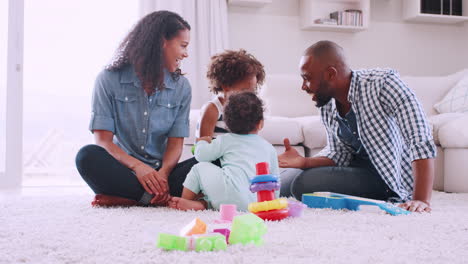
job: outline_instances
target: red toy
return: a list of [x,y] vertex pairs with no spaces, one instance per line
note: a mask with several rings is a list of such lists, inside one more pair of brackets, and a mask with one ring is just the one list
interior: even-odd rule
[[249,211],[255,214],[264,220],[271,220],[275,221],[284,219],[284,218],[288,217],[288,210],[287,208],[288,204],[285,198],[279,199],[275,199],[275,190],[279,190],[280,186],[278,180],[276,176],[270,174],[269,169],[269,164],[266,162],[256,163],[256,177],[251,180],[252,183],[250,189],[252,192],[257,193],[257,203],[253,203],[249,204]]

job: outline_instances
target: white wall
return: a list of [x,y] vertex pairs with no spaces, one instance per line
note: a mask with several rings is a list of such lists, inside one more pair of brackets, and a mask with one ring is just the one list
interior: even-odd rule
[[229,6],[228,16],[230,39],[230,48],[234,49],[243,48],[255,55],[265,66],[268,74],[293,73],[298,73],[298,65],[299,59],[304,49],[317,41],[325,39],[335,41],[345,49],[349,62],[353,68],[386,67],[391,67],[399,70],[402,75],[442,75],[452,73],[464,68],[468,68],[468,23],[459,25],[419,24],[406,23],[402,19],[402,1],[416,1],[414,0],[371,0],[371,18],[369,30],[357,33],[325,32],[300,30],[299,21],[299,0],[273,0],[272,3],[259,8]]

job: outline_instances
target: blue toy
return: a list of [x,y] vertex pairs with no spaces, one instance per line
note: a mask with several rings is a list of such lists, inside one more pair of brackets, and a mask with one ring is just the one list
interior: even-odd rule
[[376,206],[388,213],[392,215],[405,215],[410,214],[410,212],[394,205],[383,201],[364,198],[336,193],[328,192],[313,192],[315,193],[302,194],[302,202],[311,208],[327,208],[338,209],[359,210],[361,205],[371,205]]

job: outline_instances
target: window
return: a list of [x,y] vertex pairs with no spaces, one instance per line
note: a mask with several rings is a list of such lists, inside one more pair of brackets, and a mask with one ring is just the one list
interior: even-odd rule
[[75,155],[82,146],[93,143],[93,138],[88,129],[90,114],[91,94],[96,76],[111,59],[116,48],[125,35],[138,20],[138,1],[126,0],[90,0],[72,1],[50,0],[25,0],[24,25],[24,102],[23,155],[24,167],[23,186],[54,185],[79,185],[84,184],[75,167]]
[[8,23],[8,1],[0,1],[0,136],[0,179],[2,179],[5,171],[5,155],[6,147],[5,143],[6,137],[6,99],[7,71],[6,67],[7,63],[7,45]]

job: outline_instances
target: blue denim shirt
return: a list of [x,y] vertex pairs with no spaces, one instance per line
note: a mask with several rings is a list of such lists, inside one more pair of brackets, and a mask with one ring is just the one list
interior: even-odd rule
[[119,71],[112,71],[104,70],[97,77],[93,93],[92,104],[92,112],[89,130],[106,130],[115,133],[114,142],[128,154],[155,168],[161,167],[162,158],[166,148],[168,137],[189,137],[189,115],[191,100],[191,87],[187,79],[182,76],[175,78],[165,69],[164,74],[164,81],[165,89],[156,91],[153,95],[148,96],[136,75],[132,66],[128,66]]
[[351,107],[349,111],[344,117],[340,116],[337,111],[336,117],[339,124],[338,135],[341,141],[352,148],[354,152],[354,158],[349,165],[353,166],[364,167],[370,169],[377,175],[379,175],[377,171],[370,160],[369,156],[360,139],[359,134],[355,113]]

